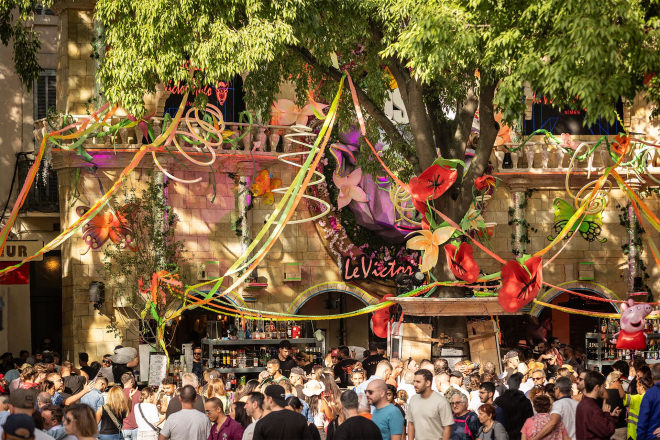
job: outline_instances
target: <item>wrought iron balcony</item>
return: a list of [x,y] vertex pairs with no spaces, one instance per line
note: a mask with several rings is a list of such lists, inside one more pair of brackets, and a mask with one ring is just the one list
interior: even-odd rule
[[[59,201],[57,175],[56,171],[42,163],[36,177],[24,203],[21,209],[21,213],[32,213],[36,212],[43,213],[59,213]],[[20,191],[20,186],[25,180],[28,174],[30,167],[34,164],[34,159],[25,154],[21,154],[18,158],[17,167],[17,183]]]

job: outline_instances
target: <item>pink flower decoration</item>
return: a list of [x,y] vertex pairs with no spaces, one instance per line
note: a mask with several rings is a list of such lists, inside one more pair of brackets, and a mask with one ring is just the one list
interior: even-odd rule
[[333,181],[340,191],[337,202],[339,210],[340,209],[347,205],[352,201],[363,202],[367,202],[368,200],[366,193],[357,185],[360,183],[362,176],[362,172],[361,168],[357,168],[347,176],[339,176],[337,173],[333,174]]
[[291,100],[287,99],[279,99],[273,102],[271,113],[271,124],[287,126],[297,124],[302,125],[306,125],[310,116],[314,116],[314,108],[318,113],[322,113],[322,111],[327,105],[315,102],[315,101],[310,102],[301,109]]
[[561,136],[561,142],[562,140],[561,146],[564,148],[569,148],[574,150],[576,149],[578,145],[572,140],[570,133],[562,133]]

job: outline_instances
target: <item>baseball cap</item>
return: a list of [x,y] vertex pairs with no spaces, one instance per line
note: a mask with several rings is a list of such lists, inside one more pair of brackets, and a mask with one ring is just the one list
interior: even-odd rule
[[333,349],[331,353],[331,357],[339,357],[339,350],[337,349]]
[[266,387],[264,391],[264,395],[273,398],[276,404],[280,406],[285,406],[285,391],[283,387],[275,384],[271,384]]
[[454,377],[461,378],[461,380],[464,376],[461,372],[457,371],[452,371],[451,376]]
[[32,417],[25,414],[14,414],[8,416],[3,426],[4,432],[12,436],[23,439],[29,439],[33,438],[35,427]]
[[518,352],[514,350],[511,350],[507,352],[504,357],[504,360],[512,359],[518,357],[520,357],[519,356]]
[[10,404],[16,408],[27,409],[32,409],[36,408],[37,398],[37,394],[35,390],[27,389],[17,389],[10,393]]

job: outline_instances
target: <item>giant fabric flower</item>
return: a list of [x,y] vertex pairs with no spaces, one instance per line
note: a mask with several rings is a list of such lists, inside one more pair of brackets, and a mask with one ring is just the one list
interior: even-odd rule
[[338,207],[340,209],[349,204],[353,200],[360,202],[367,202],[368,200],[366,193],[358,185],[362,178],[362,172],[361,168],[356,168],[347,176],[341,176],[336,173],[333,176],[333,181],[340,191],[337,201]]
[[439,252],[439,246],[441,245],[450,239],[455,230],[454,228],[448,226],[444,227],[441,227],[432,232],[428,230],[423,230],[417,231],[418,235],[408,240],[406,246],[410,249],[419,250],[423,251],[422,263],[419,268],[421,272],[427,272],[433,268],[437,263]]
[[628,151],[630,147],[630,137],[626,135],[620,136],[621,135],[616,135],[613,143],[611,144],[612,150],[614,153],[620,156],[625,155]]
[[476,178],[474,184],[477,190],[481,192],[481,191],[488,190],[495,187],[496,181],[495,177],[491,175],[483,175],[483,176]]
[[307,124],[309,117],[314,115],[314,109],[320,113],[327,105],[312,101],[306,105],[301,110],[292,100],[286,99],[279,99],[273,102],[271,113],[271,124],[287,126],[296,124],[305,125]]
[[424,218],[427,208],[427,200],[433,200],[438,198],[448,190],[457,179],[457,170],[451,167],[434,164],[432,165],[419,175],[410,179],[409,185],[410,193],[413,199],[413,204]]
[[501,269],[502,286],[499,292],[499,302],[503,309],[508,312],[516,312],[535,298],[539,291],[542,285],[542,258],[538,257],[530,257],[523,265],[517,261],[508,261]]
[[444,246],[448,265],[451,271],[457,278],[473,284],[478,279],[479,273],[479,267],[474,259],[472,246],[464,242],[459,245],[458,250],[454,244],[448,244]]
[[573,141],[570,133],[562,133],[561,136],[561,142],[560,146],[567,149],[571,149],[575,150],[578,146],[578,144],[577,144]]

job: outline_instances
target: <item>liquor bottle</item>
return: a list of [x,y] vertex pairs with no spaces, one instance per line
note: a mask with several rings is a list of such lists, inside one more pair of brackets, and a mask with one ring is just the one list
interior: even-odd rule
[[230,354],[231,366],[232,368],[236,368],[237,366],[237,360],[236,351],[234,350],[232,350]]
[[287,337],[288,339],[292,339],[293,337],[292,330],[292,326],[290,321],[287,321],[287,327],[286,331],[287,333]]
[[234,373],[230,373],[231,386],[233,390],[234,388],[235,390],[237,382],[236,377]]

